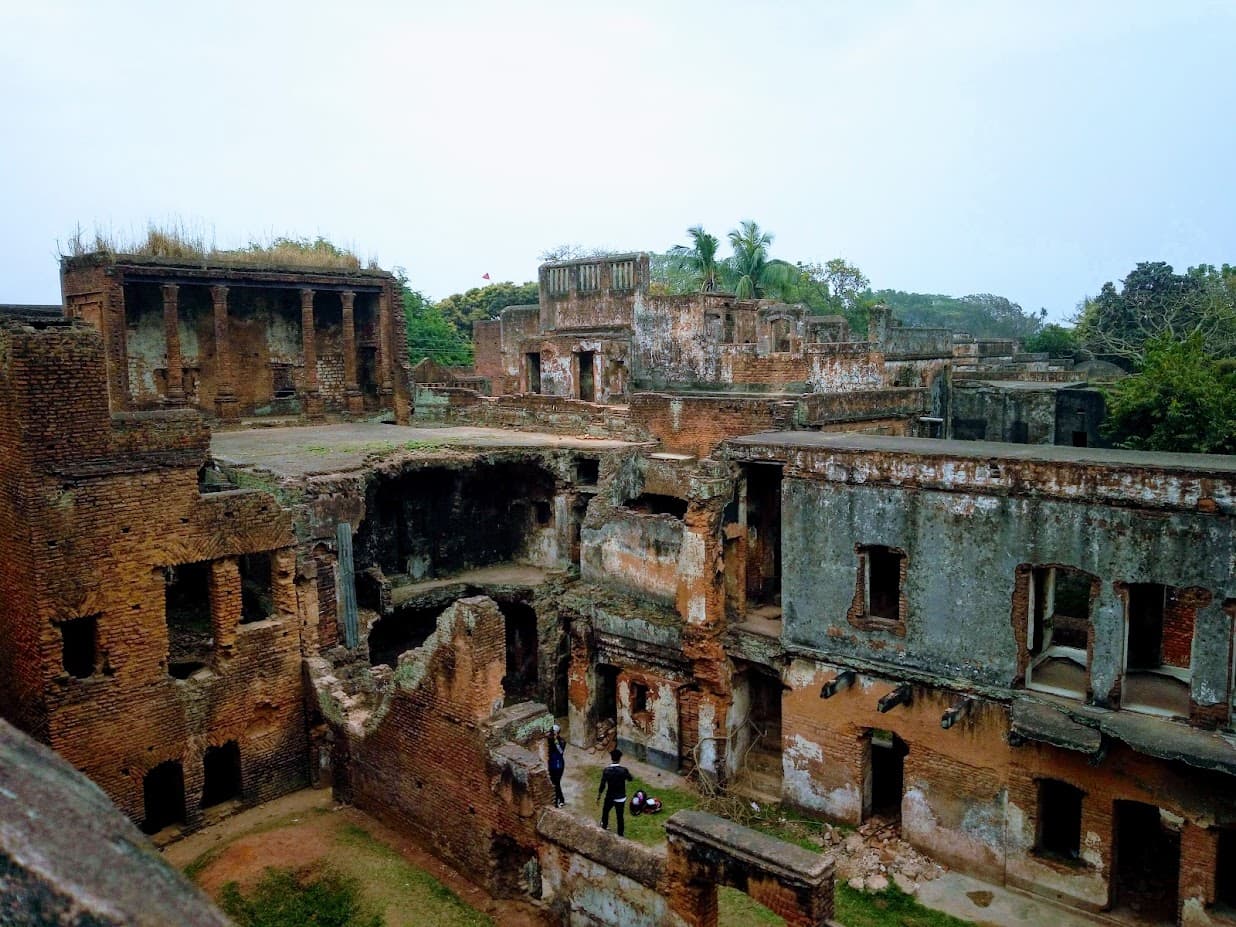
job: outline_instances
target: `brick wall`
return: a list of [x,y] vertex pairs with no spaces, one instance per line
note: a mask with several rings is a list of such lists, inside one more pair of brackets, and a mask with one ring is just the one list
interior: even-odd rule
[[[238,491],[201,495],[196,472],[205,459],[210,435],[195,412],[107,415],[103,345],[99,335],[88,328],[8,329],[1,332],[0,420],[24,427],[20,440],[11,429],[0,434],[16,453],[4,456],[11,475],[0,520],[20,516],[20,525],[4,534],[5,562],[0,581],[25,608],[0,614],[0,652],[8,661],[6,715],[52,746],[102,786],[122,810],[139,821],[143,816],[143,774],[164,759],[183,763],[187,825],[199,822],[203,749],[236,739],[241,756],[241,800],[261,802],[304,783],[307,759],[300,666],[300,640],[290,517],[266,493]],[[166,567],[205,561],[216,563],[215,592],[210,601],[214,644],[202,670],[186,680],[169,676],[169,635],[165,612]],[[241,626],[235,559],[240,554],[273,551],[271,620]],[[98,624],[94,671],[81,678],[65,671],[62,634],[63,622],[93,616]]]
[[[521,868],[537,855],[536,812],[552,802],[552,786],[540,757],[517,744],[490,745],[506,738],[488,726],[503,702],[502,678],[505,671],[505,622],[495,603],[485,598],[460,599],[439,619],[438,630],[413,658],[396,670],[396,687],[383,714],[370,733],[352,744],[351,782],[355,804],[413,836],[497,895],[518,892]],[[528,740],[543,738],[544,727],[528,734]]]

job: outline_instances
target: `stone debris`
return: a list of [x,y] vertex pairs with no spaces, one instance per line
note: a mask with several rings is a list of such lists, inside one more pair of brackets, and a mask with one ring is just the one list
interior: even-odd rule
[[947,871],[946,867],[923,855],[901,839],[897,822],[877,818],[864,824],[854,831],[825,824],[818,840],[827,858],[834,864],[837,878],[858,891],[879,892],[888,888],[890,883],[906,894],[915,895],[922,883],[936,879]]

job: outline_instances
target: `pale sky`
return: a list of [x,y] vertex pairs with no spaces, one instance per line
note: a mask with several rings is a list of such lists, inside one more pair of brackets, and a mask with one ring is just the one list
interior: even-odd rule
[[748,217],[776,234],[773,256],[806,261],[842,256],[860,265],[875,286],[959,295],[991,291],[1058,318],[1141,260],[1166,260],[1176,267],[1236,260],[1236,1],[1212,0],[1137,2],[686,2],[266,2],[172,3],[0,0],[0,302],[59,302],[56,248],[78,225],[134,238],[150,220],[180,222],[231,248],[255,236],[322,234],[390,267],[405,266],[415,286],[436,298],[493,280],[533,280],[540,252],[563,243],[626,250],[664,250],[700,223],[719,237]]

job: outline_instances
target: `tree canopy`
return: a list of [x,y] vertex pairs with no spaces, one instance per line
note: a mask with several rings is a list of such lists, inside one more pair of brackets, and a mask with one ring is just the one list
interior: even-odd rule
[[453,326],[460,335],[471,342],[473,322],[497,318],[503,308],[513,305],[536,304],[539,299],[539,285],[535,281],[517,285],[509,281],[469,289],[463,293],[450,295],[437,302],[436,306],[445,320]]
[[1077,333],[1084,347],[1096,354],[1115,358],[1134,369],[1145,363],[1148,345],[1164,340],[1185,341],[1197,334],[1204,351],[1212,357],[1236,356],[1236,267],[1224,264],[1220,269],[1208,264],[1190,268],[1180,275],[1166,262],[1141,262],[1127,275],[1118,289],[1112,282],[1105,283],[1097,296],[1084,302],[1077,320]]
[[1141,370],[1107,388],[1108,413],[1102,431],[1119,446],[1136,450],[1236,454],[1236,375],[1231,366],[1209,356],[1202,334],[1195,332],[1182,341],[1160,334],[1145,343]]

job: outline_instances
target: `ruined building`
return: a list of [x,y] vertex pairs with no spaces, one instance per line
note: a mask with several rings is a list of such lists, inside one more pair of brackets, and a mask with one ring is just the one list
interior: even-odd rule
[[898,819],[903,839],[950,866],[1079,907],[1190,925],[1233,923],[1236,906],[1236,765],[1232,713],[1236,460],[1073,447],[1077,411],[1063,415],[1016,408],[1031,444],[939,439],[965,419],[999,419],[958,384],[1081,382],[1012,346],[898,326],[882,312],[860,342],[839,319],[811,319],[802,309],[717,295],[657,296],[649,287],[647,257],[635,255],[543,266],[541,302],[477,327],[477,370],[412,369],[397,341],[389,277],[77,259],[65,264],[66,319],[21,312],[0,324],[0,705],[6,718],[67,758],[159,842],[306,784],[325,786],[431,849],[494,894],[536,897],[558,923],[715,924],[717,884],[739,886],[796,925],[821,924],[832,914],[832,869],[819,857],[699,812],[671,818],[664,851],[630,845],[551,805],[542,742],[555,717],[580,748],[607,739],[639,759],[732,791],[847,823]]

